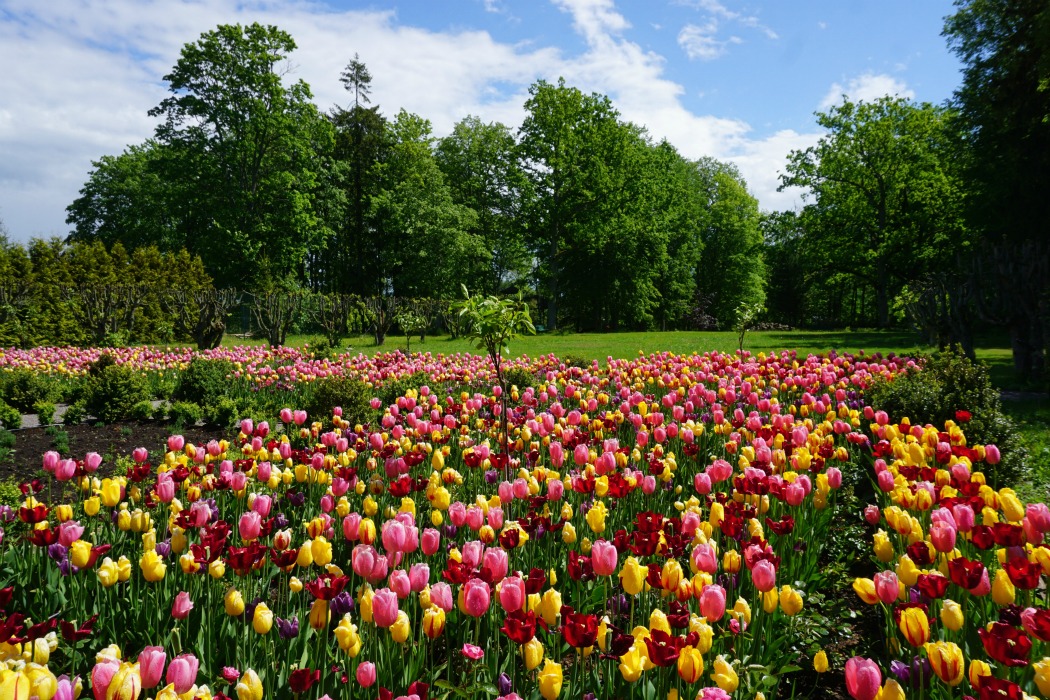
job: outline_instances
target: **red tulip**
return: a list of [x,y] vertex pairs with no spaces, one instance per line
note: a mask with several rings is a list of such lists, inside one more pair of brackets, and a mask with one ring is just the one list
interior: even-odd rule
[[978,633],[986,651],[990,657],[1008,666],[1024,666],[1028,664],[1028,657],[1032,647],[1032,643],[1028,635],[1013,626],[1000,622],[994,622],[989,629],[979,629]]

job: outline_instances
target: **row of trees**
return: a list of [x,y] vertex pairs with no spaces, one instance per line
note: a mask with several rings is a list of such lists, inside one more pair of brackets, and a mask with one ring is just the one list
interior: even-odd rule
[[108,249],[100,242],[69,242],[33,240],[26,246],[4,243],[0,248],[0,346],[81,345],[110,346],[194,342],[201,349],[218,347],[227,331],[264,338],[273,346],[284,344],[290,331],[323,336],[331,347],[337,347],[349,336],[369,332],[379,346],[392,331],[423,337],[438,326],[455,336],[461,331],[459,314],[454,310],[454,300],[384,296],[365,297],[335,292],[242,290],[215,287],[200,258],[183,250],[164,254],[155,246],[143,246],[129,252],[118,242]]
[[641,128],[622,119],[607,97],[541,81],[531,86],[524,123],[517,129],[467,116],[445,138],[435,139],[428,120],[403,110],[388,119],[370,100],[372,76],[356,55],[340,77],[352,101],[324,112],[313,104],[309,87],[302,80],[288,85],[281,70],[295,43],[285,31],[257,25],[221,26],[185,47],[167,80],[172,94],[150,112],[160,120],[153,139],[97,161],[78,199],[67,210],[72,240],[121,243],[129,250],[148,244],[199,255],[217,287],[408,297],[454,298],[463,284],[482,293],[536,291],[549,329],[565,324],[588,330],[681,326],[698,299],[721,323],[731,323],[737,305],[763,301],[760,212],[735,167],[709,159],[689,161],[666,142],[655,143]]

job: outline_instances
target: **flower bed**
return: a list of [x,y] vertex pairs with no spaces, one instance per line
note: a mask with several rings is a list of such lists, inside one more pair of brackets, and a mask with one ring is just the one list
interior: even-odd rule
[[[175,435],[156,450],[138,449],[114,471],[94,455],[76,460],[50,453],[20,508],[6,511],[0,563],[0,653],[8,664],[0,674],[0,697],[70,698],[76,685],[105,698],[460,697],[753,697],[791,694],[790,677],[802,666],[824,669],[828,657],[815,646],[799,650],[808,604],[830,582],[822,559],[831,528],[855,515],[839,507],[840,489],[875,463],[903,502],[897,524],[930,490],[906,485],[909,471],[944,454],[932,428],[913,441],[881,420],[872,423],[861,394],[874,376],[894,376],[908,361],[850,356],[653,355],[586,368],[565,367],[552,357],[519,361],[537,380],[510,395],[508,455],[500,449],[500,389],[471,393],[451,386],[490,379],[491,364],[469,354],[443,358],[395,354],[375,359],[347,358],[339,365],[378,384],[423,370],[435,381],[386,405],[376,399],[367,425],[349,425],[338,410],[321,417],[287,409],[274,423],[245,421],[232,439],[194,446]],[[844,671],[850,692],[883,687],[873,665],[851,660]],[[993,450],[953,456],[976,484],[979,462]],[[948,463],[930,484],[961,490]],[[904,628],[923,630],[917,612],[908,612]],[[309,361],[288,354],[282,367]],[[960,446],[957,429],[943,443]]]

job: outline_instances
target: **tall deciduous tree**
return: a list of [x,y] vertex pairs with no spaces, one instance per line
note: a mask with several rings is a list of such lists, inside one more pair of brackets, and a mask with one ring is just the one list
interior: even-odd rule
[[1050,8],[1044,0],[956,0],[956,13],[946,18],[944,33],[952,50],[963,62],[963,81],[953,100],[960,114],[967,154],[967,178],[974,191],[968,209],[969,221],[982,235],[972,268],[971,285],[976,291],[975,302],[986,319],[1006,325],[1010,331],[1016,371],[1025,378],[1035,379],[1045,372],[1050,351],[1050,240],[1046,233],[1046,223],[1050,217],[1050,161],[1045,154],[1050,153]]
[[704,157],[694,165],[702,178],[707,198],[708,220],[702,232],[703,250],[696,272],[696,283],[699,295],[709,301],[708,312],[717,319],[722,327],[729,327],[735,322],[737,310],[741,305],[758,306],[764,302],[765,267],[762,252],[761,219],[757,201],[747,190],[746,185],[735,166]]
[[899,98],[884,97],[871,102],[844,102],[816,116],[819,125],[828,131],[815,146],[790,153],[785,175],[781,175],[782,187],[795,186],[806,188],[805,199],[812,199],[803,212],[809,248],[828,275],[844,271],[874,288],[877,325],[886,326],[890,321],[890,302],[904,284],[918,279],[948,251],[967,244],[961,215],[962,191],[953,163],[949,114],[944,109]]
[[491,255],[491,265],[471,271],[476,280],[473,284],[486,294],[499,293],[507,286],[519,283],[531,270],[531,261],[524,239],[523,213],[530,200],[531,187],[517,156],[517,144],[511,128],[497,122],[485,123],[472,115],[454,125],[453,131],[438,143],[435,156],[456,203],[472,209],[478,217],[471,233],[479,238]]
[[331,141],[332,129],[311,101],[310,87],[301,80],[286,86],[281,72],[287,55],[297,47],[291,36],[275,27],[259,25],[222,25],[184,47],[172,72],[165,77],[172,94],[149,113],[164,119],[156,131],[156,140],[169,148],[162,171],[170,183],[179,183],[173,206],[182,223],[186,247],[204,257],[220,286],[252,286],[276,281],[290,284],[303,275],[306,251],[320,244],[327,232],[312,208],[320,164],[317,156]]

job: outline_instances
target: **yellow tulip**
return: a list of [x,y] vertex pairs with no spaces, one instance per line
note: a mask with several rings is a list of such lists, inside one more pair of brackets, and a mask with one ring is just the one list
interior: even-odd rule
[[538,667],[543,660],[544,656],[544,648],[542,644],[535,636],[534,638],[521,647],[527,671],[531,671]]
[[945,627],[952,631],[959,631],[962,627],[964,623],[964,614],[960,605],[954,601],[946,598],[941,605],[940,618]]
[[604,501],[598,500],[594,504],[588,511],[585,517],[586,522],[593,532],[597,534],[604,532],[605,528],[605,523],[608,511]]
[[929,641],[930,636],[929,621],[926,614],[922,608],[906,608],[901,612],[899,624],[899,629],[907,641],[914,647],[921,647]]
[[544,591],[538,611],[548,626],[555,626],[562,607],[562,599],[559,591],[555,589],[551,588]]
[[824,650],[820,650],[814,655],[813,664],[814,670],[818,673],[825,673],[828,669],[829,665],[827,656]]
[[938,641],[933,643],[926,644],[925,648],[931,665],[935,674],[949,686],[954,687],[960,684],[963,680],[965,668],[962,650],[955,643]]
[[263,688],[258,675],[254,670],[248,669],[243,675],[240,681],[235,688],[238,700],[262,700],[263,696]]
[[140,567],[146,581],[151,582],[158,582],[164,579],[166,571],[166,565],[161,557],[154,551],[146,551],[140,559]]
[[398,643],[405,643],[411,634],[411,627],[409,617],[405,611],[399,610],[395,621],[390,628],[390,633],[393,640]]
[[687,683],[693,683],[697,682],[703,673],[704,665],[700,651],[693,646],[688,646],[680,650],[677,665],[677,670],[681,679]]
[[549,659],[545,659],[544,666],[539,674],[538,681],[541,694],[545,700],[555,700],[561,693],[563,679],[562,666],[558,663],[554,662]]
[[340,649],[346,653],[352,658],[356,657],[360,651],[362,645],[362,641],[359,635],[357,626],[353,624],[348,613],[340,621],[336,627],[335,634]]
[[780,590],[779,597],[780,608],[789,616],[793,616],[799,613],[803,607],[803,601],[799,592],[784,584]]
[[906,695],[902,687],[896,679],[888,679],[881,693],[877,697],[881,700],[906,700]]
[[108,588],[116,584],[119,579],[119,574],[117,564],[109,557],[105,557],[100,565],[96,568],[96,575],[99,581],[104,588]]
[[1004,569],[998,569],[993,580],[991,593],[993,601],[1000,606],[1006,606],[1014,603],[1016,595],[1016,590],[1014,585]]
[[624,680],[630,683],[637,681],[641,676],[644,669],[642,649],[646,648],[643,640],[636,640],[632,646],[625,654],[620,657],[619,669]]
[[84,511],[89,516],[94,516],[98,514],[100,510],[101,504],[100,497],[94,496],[84,500]]
[[432,605],[424,611],[423,622],[423,630],[427,637],[431,639],[435,639],[441,635],[445,626],[445,620],[446,616],[444,611],[436,605]]
[[643,590],[647,571],[646,568],[642,567],[635,557],[629,556],[624,563],[620,573],[620,578],[626,593],[633,596],[638,594]]
[[981,678],[992,675],[991,667],[987,662],[977,659],[972,659],[969,666],[968,673],[968,680],[973,688],[979,690],[981,685]]
[[1040,692],[1045,697],[1050,697],[1050,657],[1045,657],[1032,665],[1035,673],[1035,681]]
[[262,635],[268,634],[272,627],[274,615],[265,603],[259,603],[255,608],[252,623],[253,628],[256,633]]
[[79,569],[85,568],[90,560],[91,552],[91,543],[78,539],[71,544],[69,552],[70,562]]
[[714,662],[714,672],[712,676],[719,688],[727,693],[732,694],[737,688],[739,683],[739,679],[737,674],[730,664],[725,660],[724,656],[718,655]]
[[224,595],[224,605],[225,611],[228,616],[235,617],[242,615],[245,609],[245,605],[241,593],[236,589],[231,589]]
[[331,617],[328,601],[321,599],[316,599],[311,606],[309,614],[309,621],[310,627],[316,630],[322,630],[327,628]]

